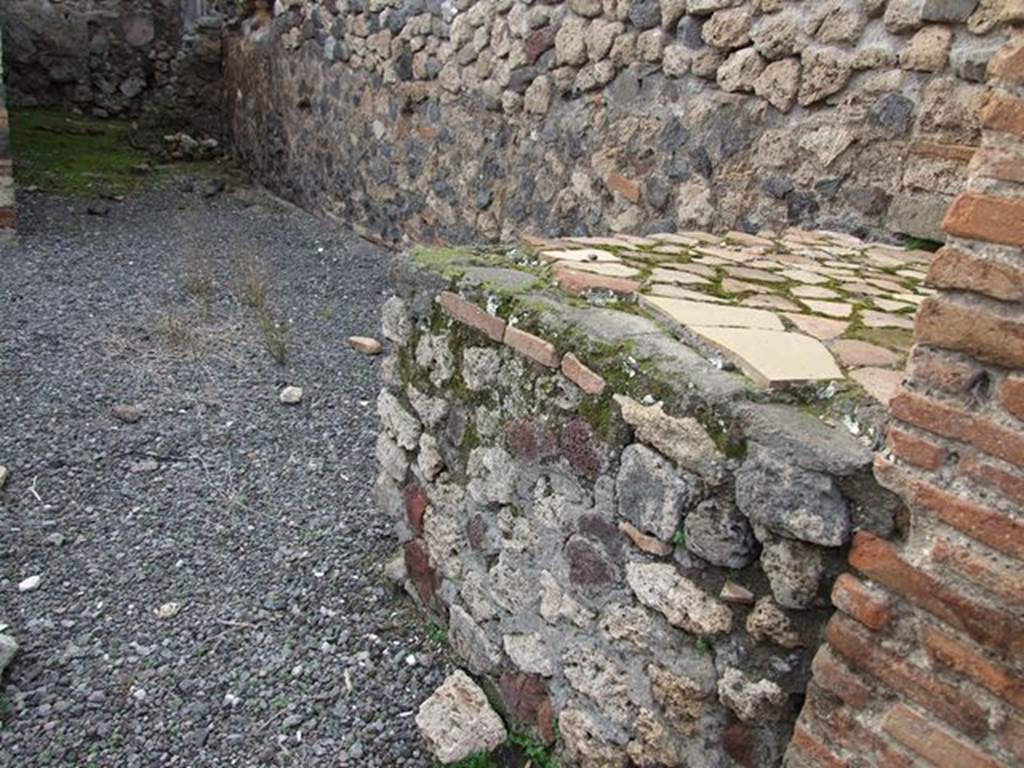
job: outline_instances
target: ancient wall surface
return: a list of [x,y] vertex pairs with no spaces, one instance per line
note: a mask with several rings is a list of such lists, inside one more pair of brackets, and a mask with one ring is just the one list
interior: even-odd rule
[[14,232],[16,223],[16,204],[14,188],[13,169],[10,148],[9,121],[6,106],[5,75],[3,64],[3,34],[0,28],[0,237],[7,236]]
[[277,17],[255,15],[242,24],[227,49],[228,109],[236,150],[269,186],[286,196],[388,238],[464,240],[518,236],[523,230],[555,234],[618,231],[638,233],[687,227],[755,229],[785,222],[872,234],[884,231],[934,237],[980,136],[977,117],[985,62],[1006,38],[1006,23],[1024,20],[1019,0],[747,0],[575,0],[537,4],[516,0],[294,0],[277,4]]
[[99,117],[137,116],[147,108],[166,114],[194,114],[205,125],[215,124],[220,104],[221,52],[219,19],[215,14],[225,3],[221,0],[186,2],[179,0],[7,0],[0,16],[7,44],[5,52],[10,102],[16,106],[45,106],[80,110]]
[[[447,630],[449,642],[468,670],[489,686],[511,724],[550,742],[560,732],[563,766],[770,766],[780,764],[831,607],[829,596],[854,531],[869,532],[883,542],[899,526],[902,506],[871,475],[872,446],[881,439],[885,409],[834,365],[819,367],[826,347],[801,331],[849,324],[798,313],[799,330],[788,330],[768,311],[729,306],[754,288],[728,277],[741,261],[748,278],[782,284],[787,279],[786,259],[829,273],[844,256],[870,280],[871,259],[883,259],[891,281],[914,281],[913,254],[884,250],[837,235],[792,232],[782,236],[716,238],[702,233],[577,241],[535,241],[539,252],[525,247],[487,251],[423,250],[396,262],[396,294],[384,307],[383,332],[392,349],[383,366],[376,492],[380,509],[394,519],[403,548],[402,571],[410,592]],[[784,357],[814,367],[760,384],[738,372],[728,340],[720,348],[697,339],[752,333]],[[901,359],[869,343],[852,343],[859,350]]]
[[867,532],[856,535],[849,560],[857,575],[844,576],[833,597],[838,610],[826,630],[827,645],[814,657],[814,679],[786,763],[794,768],[853,765],[990,767],[1018,765],[1024,760],[1024,404],[1024,36],[1019,36],[990,62],[993,89],[981,113],[985,135],[971,166],[968,190],[957,198],[943,224],[951,239],[930,268],[929,281],[941,291],[923,304],[916,318],[916,343],[904,388],[892,401],[888,451],[876,458],[876,477],[906,500],[912,515],[908,534],[899,542],[886,542]]

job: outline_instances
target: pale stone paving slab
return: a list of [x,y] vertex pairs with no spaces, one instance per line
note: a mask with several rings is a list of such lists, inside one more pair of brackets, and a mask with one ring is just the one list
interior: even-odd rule
[[783,330],[782,322],[773,313],[762,310],[732,307],[700,302],[692,302],[655,296],[643,296],[641,302],[673,320],[687,326],[724,326],[729,327]]
[[744,328],[692,326],[693,330],[700,336],[721,349],[728,355],[753,379],[764,385],[818,381],[843,378],[843,374],[827,349],[818,341],[807,336],[789,332]]

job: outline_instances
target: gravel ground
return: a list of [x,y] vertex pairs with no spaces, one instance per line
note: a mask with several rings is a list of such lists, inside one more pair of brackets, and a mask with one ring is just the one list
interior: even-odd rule
[[[34,194],[21,199],[21,242],[0,247],[0,457],[12,475],[0,499],[0,621],[23,647],[0,683],[0,766],[429,766],[415,732],[413,711],[445,676],[445,661],[407,599],[388,584],[382,569],[394,550],[388,523],[375,512],[371,496],[377,363],[345,346],[349,334],[376,335],[388,253],[243,186],[208,199],[169,180],[132,194],[105,215],[88,215],[85,201]],[[269,350],[283,344],[246,299],[289,323],[286,365],[276,364]],[[277,394],[286,385],[302,386],[306,396],[299,406],[281,405]],[[123,404],[141,408],[142,420],[128,424],[112,415]],[[40,576],[39,587],[22,593],[19,583]]]

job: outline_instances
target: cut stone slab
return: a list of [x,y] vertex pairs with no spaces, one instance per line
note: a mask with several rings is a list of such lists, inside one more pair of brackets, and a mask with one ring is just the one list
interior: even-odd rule
[[787,269],[779,274],[793,281],[811,285],[820,285],[828,282],[828,278],[820,274],[806,270],[794,269]]
[[801,302],[814,312],[835,318],[847,318],[851,316],[853,311],[853,306],[847,303],[822,301],[807,299],[803,299]]
[[861,314],[861,320],[866,327],[873,328],[889,327],[913,330],[914,326],[913,318],[906,315],[899,315],[869,310],[864,310]]
[[853,339],[837,339],[828,346],[842,364],[848,366],[891,366],[904,360],[902,356],[886,348],[862,341]]
[[775,310],[786,311],[799,311],[800,307],[784,297],[773,294],[767,294],[765,295],[756,295],[745,298],[739,303],[743,306]]
[[732,277],[743,280],[749,280],[772,283],[782,283],[786,282],[785,278],[771,272],[765,270],[748,267],[724,267],[725,272]]
[[716,271],[713,267],[702,264],[694,263],[669,263],[661,265],[665,268],[673,270],[688,272],[705,277],[712,278],[716,276]]
[[829,319],[811,315],[791,313],[784,313],[785,317],[793,323],[798,329],[815,338],[821,340],[831,339],[842,335],[849,326],[850,322]]
[[819,341],[810,337],[790,332],[758,329],[691,326],[697,334],[720,349],[736,363],[749,376],[761,385],[770,386],[777,384],[809,382],[844,378],[842,373],[828,349]]
[[891,312],[897,312],[913,308],[914,305],[901,301],[879,297],[874,297],[872,303],[882,311]]
[[841,294],[831,289],[812,285],[800,285],[792,288],[790,292],[795,296],[799,298],[824,299],[832,299],[841,298]]
[[691,272],[656,267],[652,270],[651,279],[661,283],[666,283],[682,285],[706,285],[710,283],[706,278]]
[[642,303],[675,321],[686,326],[721,327],[774,330],[783,331],[783,326],[778,317],[772,313],[764,310],[718,305],[712,303],[694,302],[655,296],[641,297]]
[[849,372],[849,377],[861,385],[867,393],[885,406],[900,389],[904,375],[903,371],[876,367],[862,367]]
[[443,764],[455,763],[479,752],[490,752],[502,744],[507,738],[506,730],[501,720],[491,707],[482,689],[460,669],[450,675],[435,692],[420,706],[416,718],[416,724],[431,753]]
[[605,276],[629,278],[639,275],[639,270],[622,263],[616,262],[600,262],[574,262],[572,268],[575,270],[583,271]]
[[722,289],[730,293],[739,294],[751,292],[758,293],[772,293],[772,289],[767,286],[727,277],[723,279],[721,285]]
[[618,262],[622,260],[612,252],[591,248],[579,248],[581,249],[559,250],[543,251],[540,255],[542,259],[553,262],[558,261],[581,262]]
[[649,286],[649,292],[654,295],[693,301],[705,301],[715,303],[728,303],[726,299],[710,295],[706,295],[696,291],[676,286],[659,283],[654,283]]

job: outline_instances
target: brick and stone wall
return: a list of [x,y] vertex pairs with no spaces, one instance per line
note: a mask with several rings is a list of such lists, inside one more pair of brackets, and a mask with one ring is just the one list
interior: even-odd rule
[[99,117],[137,116],[148,110],[164,116],[179,115],[207,132],[219,132],[218,116],[221,99],[221,17],[217,14],[229,4],[222,0],[65,0],[58,3],[47,0],[6,0],[0,20],[7,40],[5,55],[10,103],[20,107],[42,106],[78,110]]
[[[395,263],[396,294],[383,308],[383,334],[391,349],[383,363],[376,493],[379,508],[393,519],[403,552],[397,568],[414,598],[445,627],[452,650],[493,695],[511,724],[550,743],[559,732],[563,766],[772,766],[782,760],[831,608],[829,597],[854,531],[884,543],[901,521],[901,503],[871,476],[872,449],[881,441],[885,409],[835,366],[770,383],[745,376],[719,349],[696,340],[710,325],[774,327],[770,312],[730,306],[723,297],[752,288],[728,277],[736,262],[759,262],[745,276],[784,286],[787,259],[802,259],[808,270],[833,270],[837,258],[873,281],[871,259],[884,258],[890,281],[914,281],[913,253],[883,250],[841,235],[794,232],[757,238],[734,232],[725,240],[701,233],[644,238],[588,238],[489,250],[421,249]],[[787,358],[786,343],[800,341],[797,356],[818,341],[778,324],[779,331],[753,331]],[[650,310],[659,303],[708,315],[678,322]],[[689,290],[694,301],[664,302],[657,295]],[[856,597],[858,585],[847,575],[837,585]],[[808,352],[806,363],[817,367],[821,358]],[[858,350],[886,351],[860,341]],[[676,276],[693,290],[669,285]]]
[[942,225],[951,238],[930,269],[929,280],[940,292],[924,302],[916,319],[916,341],[903,390],[892,401],[888,449],[874,460],[879,482],[901,495],[911,510],[910,526],[901,540],[887,542],[868,532],[856,534],[849,558],[853,571],[837,583],[832,598],[838,610],[826,629],[827,644],[815,655],[813,681],[785,763],[793,768],[854,765],[992,767],[1024,763],[1024,333],[1024,36],[1020,34],[989,63],[991,89],[982,108],[983,140],[971,164],[968,189],[956,199]]
[[941,217],[963,185],[964,171],[977,145],[985,63],[1006,39],[1008,24],[1024,21],[1024,7],[1016,0],[690,0],[574,0],[536,4],[519,0],[293,0],[274,4],[276,15],[257,11],[240,24],[227,49],[228,114],[237,153],[278,193],[388,239],[464,241],[491,238],[510,241],[526,230],[554,234],[667,231],[680,227],[748,230],[787,222],[873,235],[883,232],[938,238]]
[[8,113],[6,107],[5,76],[3,65],[3,35],[0,29],[0,238],[11,235],[15,230],[16,222],[16,202],[14,186],[13,169],[10,148],[10,137]]

